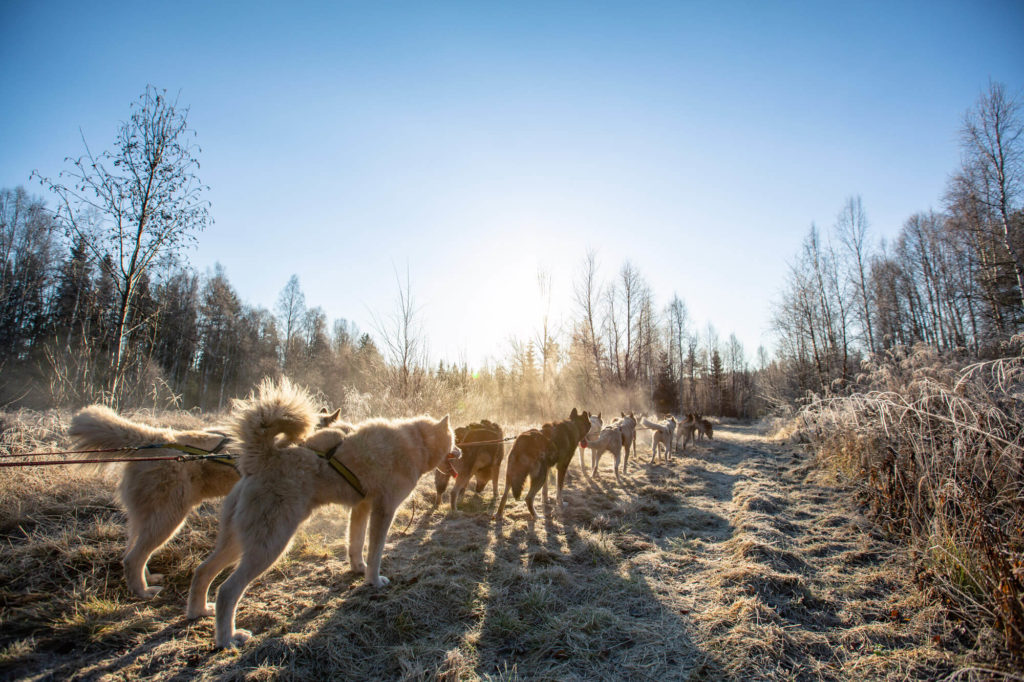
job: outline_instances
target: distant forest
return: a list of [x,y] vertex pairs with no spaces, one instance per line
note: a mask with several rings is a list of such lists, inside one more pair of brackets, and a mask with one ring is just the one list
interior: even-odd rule
[[862,363],[869,355],[923,342],[964,361],[1000,355],[1024,323],[1024,141],[1019,102],[993,83],[965,115],[961,136],[961,166],[952,170],[941,209],[911,215],[893,241],[876,241],[860,197],[849,197],[827,230],[812,225],[779,288],[773,317],[778,346],[773,356],[760,347],[750,356],[734,336],[723,340],[713,328],[695,329],[680,296],[661,309],[642,273],[626,261],[611,279],[601,279],[594,253],[581,260],[573,283],[573,317],[557,326],[545,318],[531,336],[511,341],[501,364],[480,368],[435,364],[426,358],[409,278],[397,284],[395,309],[382,314],[373,335],[344,319],[329,321],[321,308],[307,306],[298,277],[288,280],[273,311],[243,302],[220,267],[200,275],[183,262],[184,246],[199,236],[209,219],[186,110],[151,87],[140,97],[110,150],[94,158],[87,149],[57,180],[34,175],[49,198],[38,198],[22,187],[0,190],[0,405],[11,408],[75,407],[99,400],[126,407],[222,409],[265,376],[285,374],[321,393],[324,403],[342,407],[350,417],[432,411],[510,419],[546,418],[566,406],[748,417],[788,408],[807,395],[854,391]]

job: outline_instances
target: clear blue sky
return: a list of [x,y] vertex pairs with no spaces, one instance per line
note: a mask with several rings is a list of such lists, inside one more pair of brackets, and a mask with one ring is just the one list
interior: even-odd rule
[[861,194],[875,237],[892,236],[913,212],[940,207],[946,179],[958,164],[958,126],[991,77],[1019,93],[1024,85],[1024,1],[1009,2],[327,3],[0,2],[0,7],[0,186],[29,185],[31,170],[53,175],[82,150],[79,128],[94,149],[110,147],[117,126],[148,82],[179,93],[202,147],[200,178],[209,186],[215,223],[202,237],[190,260],[201,272],[220,261],[244,300],[271,308],[291,274],[298,274],[308,302],[371,331],[371,311],[387,315],[396,296],[395,272],[408,266],[433,358],[466,359],[473,364],[505,355],[509,336],[529,337],[541,321],[537,268],[552,272],[555,317],[567,315],[573,279],[588,248],[596,249],[603,276],[611,278],[627,258],[646,276],[661,306],[676,292],[686,301],[696,328],[713,323],[723,338],[734,330],[751,356],[760,343],[769,344],[770,302],[781,285],[789,260],[812,222],[828,228],[848,195]]

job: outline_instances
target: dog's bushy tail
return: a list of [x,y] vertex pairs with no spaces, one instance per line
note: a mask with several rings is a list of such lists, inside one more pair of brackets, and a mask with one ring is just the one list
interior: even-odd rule
[[645,426],[652,429],[660,431],[665,429],[664,425],[649,421],[647,418],[642,418],[641,423]]
[[[73,448],[80,450],[88,450],[118,448],[127,448],[123,453],[117,453],[117,456],[136,457],[152,455],[152,451],[130,449],[169,441],[172,437],[167,430],[132,421],[122,416],[107,406],[96,404],[84,408],[73,416],[67,434],[71,440]],[[75,457],[79,459],[103,458],[99,453],[83,453]],[[110,464],[91,464],[83,465],[95,470],[102,469]]]
[[246,462],[274,452],[277,448],[276,441],[280,435],[288,441],[298,441],[304,438],[318,422],[318,414],[308,393],[284,377],[278,383],[268,377],[259,384],[253,395],[246,399],[234,401],[230,426],[231,433],[242,443],[241,468],[246,471]]

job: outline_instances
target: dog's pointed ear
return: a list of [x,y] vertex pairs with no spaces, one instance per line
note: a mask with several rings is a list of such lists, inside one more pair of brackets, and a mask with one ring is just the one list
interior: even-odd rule
[[579,415],[575,406],[570,413],[570,418],[575,418]]
[[440,430],[448,430],[450,422],[450,415],[446,414],[438,423],[437,425]]
[[328,409],[325,407],[321,407],[319,411],[320,416],[321,415],[324,415],[328,413]]
[[336,421],[340,418],[341,408],[336,409],[333,413],[328,414],[326,408],[321,409],[321,423],[326,424],[330,424]]
[[600,419],[601,419],[601,412],[599,411],[598,415],[597,413],[597,418]]

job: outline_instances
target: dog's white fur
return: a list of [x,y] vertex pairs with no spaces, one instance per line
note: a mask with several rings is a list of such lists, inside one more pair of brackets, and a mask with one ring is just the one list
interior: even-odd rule
[[[127,514],[128,540],[123,563],[125,576],[130,590],[140,598],[149,598],[159,593],[162,575],[149,573],[147,566],[150,557],[179,531],[191,510],[203,501],[225,496],[241,477],[236,468],[222,461],[130,461],[122,465],[118,493]],[[150,448],[138,450],[130,449],[168,442],[209,451],[216,447],[225,436],[216,429],[190,431],[151,426],[128,419],[108,407],[97,404],[84,408],[72,418],[68,433],[76,449],[126,448],[121,456],[140,458],[176,456],[182,454],[179,450]],[[322,408],[317,418],[319,428],[338,421],[340,410],[330,414]],[[225,445],[221,454],[235,454],[233,441]],[[337,428],[351,430],[350,426],[337,423]],[[108,465],[91,465],[101,469]]]
[[631,448],[635,458],[635,450],[637,419],[632,412],[627,415],[622,411],[620,419],[614,421],[612,425],[618,427],[622,436],[622,442],[624,451],[623,466],[623,473],[628,472],[628,465]]
[[[441,465],[446,458],[460,455],[447,415],[439,421],[426,417],[398,420],[374,420],[358,425],[350,435],[328,427],[306,439],[303,446],[282,447],[277,441],[279,434],[298,442],[311,430],[315,417],[308,395],[285,380],[278,384],[265,379],[254,398],[236,402],[231,432],[240,442],[239,468],[244,476],[224,500],[219,536],[212,554],[197,568],[189,594],[187,612],[189,619],[215,613],[207,598],[210,584],[221,571],[237,561],[238,565],[217,591],[215,641],[218,648],[242,644],[252,635],[235,627],[236,606],[250,583],[269,568],[287,549],[299,525],[320,505],[339,503],[351,508],[348,537],[348,553],[352,569],[364,573],[367,584],[385,586],[389,580],[380,574],[380,564],[388,530],[398,508],[414,488],[421,475]],[[334,456],[354,473],[367,494],[363,498],[317,451],[324,452],[339,444]],[[369,522],[369,543],[366,563],[361,556]]]
[[609,425],[608,427],[604,427],[596,438],[592,435],[588,437],[588,445],[591,449],[592,459],[592,474],[596,479],[601,455],[605,452],[609,452],[613,455],[615,476],[621,486],[622,482],[619,470],[623,443],[622,433],[619,427],[615,425]]
[[589,446],[590,439],[598,437],[603,427],[603,423],[600,411],[598,414],[589,416],[591,426],[585,438],[586,446],[581,442],[579,445],[579,452],[582,472],[585,478],[589,475],[585,464],[584,455],[585,447]]
[[[147,563],[152,554],[177,533],[192,509],[204,500],[225,496],[239,480],[239,474],[231,465],[210,461],[184,462],[165,460],[161,461],[133,461],[122,465],[119,496],[126,510],[128,531],[127,549],[123,559],[124,572],[130,591],[142,598],[150,598],[159,592],[161,575],[148,573]],[[222,441],[224,435],[207,431],[187,431],[154,427],[127,419],[106,406],[95,405],[84,408],[73,417],[68,431],[75,448],[83,449],[127,448],[120,457],[165,457],[182,454],[174,449],[127,449],[163,443],[175,443],[211,451]],[[230,444],[224,452],[232,452]]]
[[674,434],[676,429],[676,420],[670,415],[665,422],[659,423],[653,422],[645,418],[642,419],[642,424],[653,430],[652,439],[652,463],[656,460],[659,446],[664,448],[663,456],[666,462],[671,455]]

